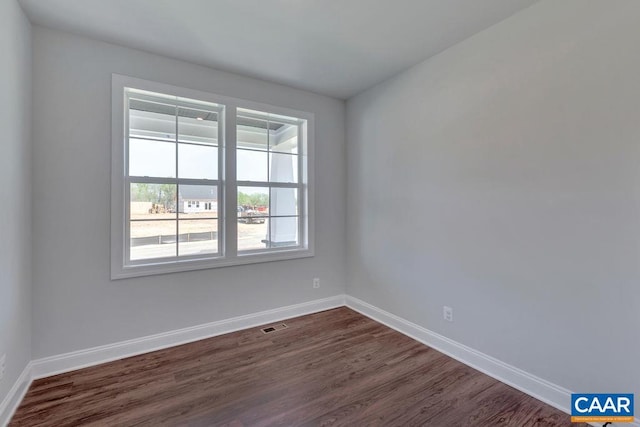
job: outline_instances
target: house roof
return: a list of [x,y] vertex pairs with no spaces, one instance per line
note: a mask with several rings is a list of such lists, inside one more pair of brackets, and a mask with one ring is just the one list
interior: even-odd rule
[[212,186],[188,185],[181,185],[179,188],[179,200],[197,200],[204,201],[217,200],[217,191],[216,187]]

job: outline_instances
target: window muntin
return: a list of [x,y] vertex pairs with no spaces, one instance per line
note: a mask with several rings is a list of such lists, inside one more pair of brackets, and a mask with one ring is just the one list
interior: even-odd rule
[[[313,115],[307,113],[180,88],[113,74],[112,231],[112,279],[242,264],[313,256],[312,147]],[[254,211],[250,220],[244,220],[237,194],[247,189],[268,196]],[[189,186],[216,187],[217,199],[201,199],[181,190]],[[245,152],[262,152],[258,177],[251,165],[243,171],[241,158]],[[201,163],[216,165],[218,169],[203,167]],[[142,192],[139,185],[155,186]],[[285,130],[294,136],[282,137]],[[135,101],[130,115],[130,99]],[[152,157],[154,162],[139,161]]]

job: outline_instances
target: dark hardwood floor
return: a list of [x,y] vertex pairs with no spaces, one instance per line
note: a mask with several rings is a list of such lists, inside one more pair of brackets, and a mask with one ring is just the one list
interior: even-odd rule
[[285,321],[289,328],[265,335],[258,327],[35,381],[11,422],[10,426],[230,426],[423,426],[546,426],[571,425],[569,416],[407,337],[346,308],[340,308]]

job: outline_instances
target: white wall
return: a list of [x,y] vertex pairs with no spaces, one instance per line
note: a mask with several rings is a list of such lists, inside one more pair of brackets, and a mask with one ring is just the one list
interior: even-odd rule
[[4,398],[31,358],[31,258],[31,143],[30,130],[31,88],[31,36],[29,23],[15,0],[0,2],[0,125],[2,136],[0,163],[0,198],[3,202],[0,212],[0,356],[7,354],[5,378],[0,381],[0,403]]
[[[345,284],[346,188],[344,103],[327,97],[213,70],[179,61],[34,26],[34,166],[34,290],[33,345],[34,359],[176,329],[344,293]],[[312,258],[115,281],[109,281],[109,236],[111,92],[111,72],[316,113],[316,256]],[[322,288],[312,289],[312,277],[322,278]]]
[[[348,294],[356,297],[573,391],[638,392],[640,381],[640,149],[640,55],[639,42],[640,2],[633,0],[546,0],[381,84],[348,101]],[[442,320],[442,305],[454,307],[454,324]]]

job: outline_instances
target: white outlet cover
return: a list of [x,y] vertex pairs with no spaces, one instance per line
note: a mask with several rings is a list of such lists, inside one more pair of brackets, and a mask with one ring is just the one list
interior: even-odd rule
[[445,306],[443,308],[443,317],[446,321],[453,322],[453,310],[451,307]]
[[6,365],[6,354],[5,354],[1,357],[0,358],[0,380],[4,377]]

